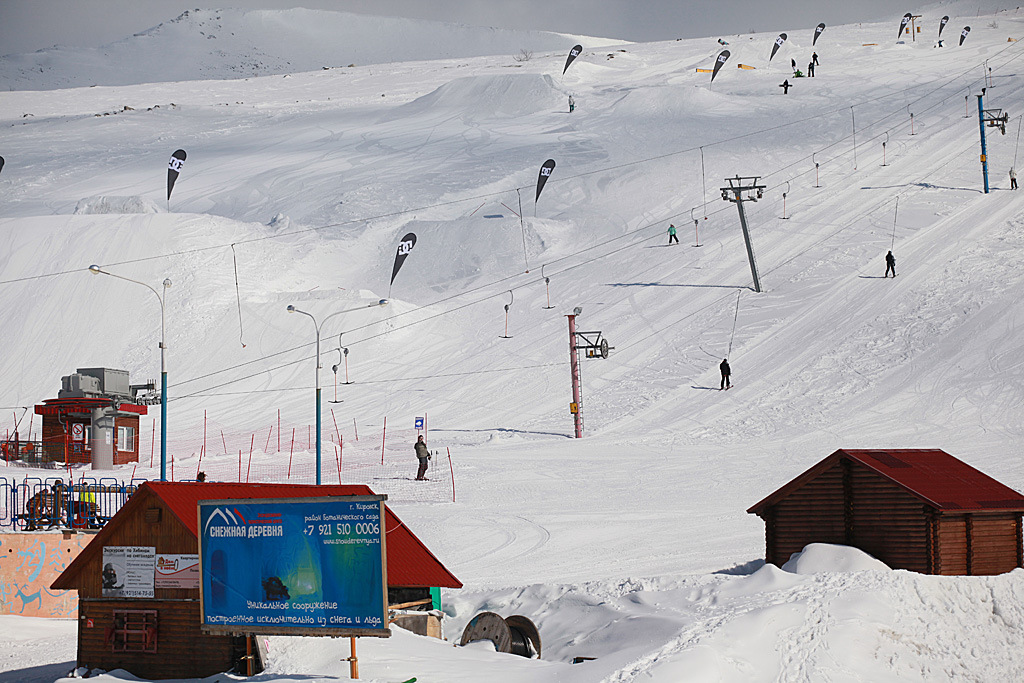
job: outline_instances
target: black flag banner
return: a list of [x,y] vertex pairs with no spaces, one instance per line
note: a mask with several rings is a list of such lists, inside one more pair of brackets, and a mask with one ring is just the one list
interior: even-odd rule
[[540,195],[556,164],[553,159],[549,159],[544,162],[540,169],[537,183],[535,201],[535,205]]
[[563,69],[563,76],[572,62],[581,54],[582,50],[582,45],[575,45],[570,51],[567,58],[565,65]]
[[181,149],[177,149],[172,155],[169,161],[168,167],[167,184],[167,200],[169,201],[172,190],[181,170],[186,157],[186,152]]
[[970,31],[970,26],[965,26],[961,33],[959,41],[959,45],[962,46]]
[[814,36],[812,42],[812,46],[814,46],[817,40],[826,27],[825,23],[821,23],[815,28]]
[[940,21],[938,32],[938,36],[941,37],[942,32],[945,26],[949,20],[949,16],[947,15],[942,17]]
[[417,236],[413,233],[408,233],[402,239],[398,246],[397,252],[393,268],[390,285],[392,285],[396,277],[404,262],[415,245]]
[[779,49],[784,43],[788,37],[786,33],[780,33],[776,40],[775,40],[769,60],[770,61],[772,60]]
[[712,83],[723,65],[727,61],[731,54],[729,50],[723,50],[718,56],[712,73],[711,80]]
[[3,157],[1,155],[0,158],[0,171],[1,173],[5,162]]
[[902,37],[902,36],[907,25],[911,22],[912,18],[912,14],[909,12],[902,17],[900,25],[898,32],[898,38]]

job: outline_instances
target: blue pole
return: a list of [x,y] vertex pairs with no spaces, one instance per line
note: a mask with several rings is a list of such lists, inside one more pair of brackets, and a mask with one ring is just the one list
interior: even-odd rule
[[[316,392],[316,429],[317,433],[316,438],[316,484],[320,486],[322,482],[321,477],[321,389],[317,385]],[[320,362],[318,357],[317,362]]]
[[981,159],[984,182],[984,192],[989,193],[987,154],[983,104],[983,94],[977,95],[978,101],[978,106],[981,144]]
[[160,481],[167,481],[166,475],[167,463],[166,453],[167,433],[166,427],[167,419],[167,374],[165,370],[161,374],[161,468]]

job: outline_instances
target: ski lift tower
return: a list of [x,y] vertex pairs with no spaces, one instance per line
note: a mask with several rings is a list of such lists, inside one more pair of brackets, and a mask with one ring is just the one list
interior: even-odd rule
[[763,192],[766,186],[758,184],[759,177],[741,177],[737,175],[733,178],[725,178],[730,186],[720,188],[723,200],[736,203],[739,213],[740,220],[753,279],[755,292],[762,292],[746,220],[743,202],[748,201],[756,201],[763,197]]
[[987,153],[985,128],[986,124],[990,127],[998,127],[1004,136],[1006,131],[1006,125],[1008,121],[1008,113],[1004,113],[1001,109],[984,109],[983,100],[986,88],[982,88],[981,94],[977,95],[978,103],[981,149],[981,159],[984,183],[984,193],[989,193]]
[[583,424],[581,386],[581,379],[578,350],[585,350],[587,358],[608,358],[610,350],[615,347],[610,347],[607,340],[602,338],[602,333],[598,331],[578,332],[576,328],[576,317],[582,313],[582,307],[576,307],[572,314],[568,315],[570,363],[572,382],[573,401],[570,405],[570,411],[574,416],[575,438],[583,438]]

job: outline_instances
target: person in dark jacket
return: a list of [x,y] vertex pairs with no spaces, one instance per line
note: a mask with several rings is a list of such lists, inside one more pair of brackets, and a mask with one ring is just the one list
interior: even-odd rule
[[818,66],[819,62],[818,57],[816,52],[812,53],[812,62],[814,66]]
[[815,66],[813,61],[808,63],[808,76],[810,77],[814,77],[814,70]]
[[415,453],[419,463],[416,480],[426,480],[425,474],[428,467],[428,462],[430,455],[422,435],[420,435],[414,447]]
[[887,254],[885,258],[886,264],[886,269],[884,277],[888,277],[888,276],[891,271],[894,278],[896,277],[895,266],[895,258],[890,250]]
[[721,375],[722,376],[720,390],[728,389],[731,385],[730,381],[731,373],[731,369],[727,359],[724,359],[720,365]]

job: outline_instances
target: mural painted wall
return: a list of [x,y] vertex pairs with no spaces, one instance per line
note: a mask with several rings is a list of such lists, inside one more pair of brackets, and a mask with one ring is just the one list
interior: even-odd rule
[[92,538],[92,534],[71,534],[66,540],[62,533],[14,533],[0,534],[0,614],[9,614],[40,617],[77,618],[78,597],[76,591],[54,591],[48,587],[66,567],[73,561]]

